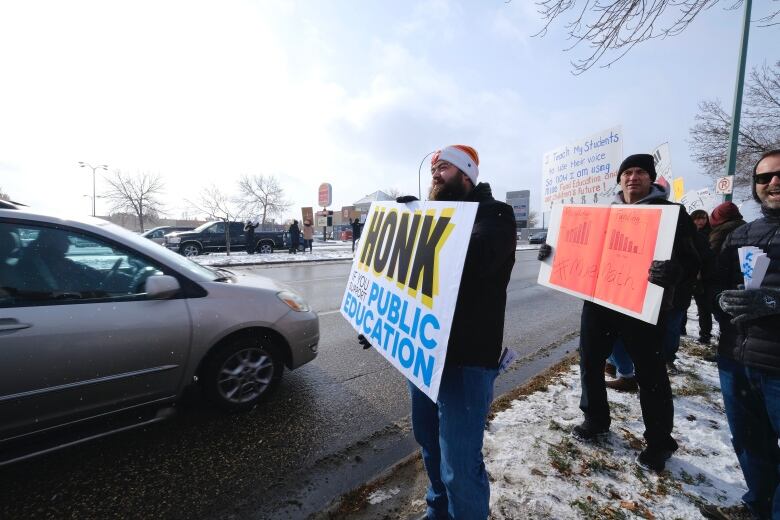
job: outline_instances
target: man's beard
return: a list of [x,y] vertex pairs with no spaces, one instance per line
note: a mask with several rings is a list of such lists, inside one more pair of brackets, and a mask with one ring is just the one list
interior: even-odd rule
[[463,200],[467,194],[467,191],[463,184],[461,177],[464,174],[460,173],[441,184],[432,184],[429,191],[428,200],[437,201],[454,201]]

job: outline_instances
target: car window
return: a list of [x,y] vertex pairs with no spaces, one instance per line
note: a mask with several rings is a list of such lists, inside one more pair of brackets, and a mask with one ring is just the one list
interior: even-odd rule
[[22,306],[26,305],[124,299],[144,296],[146,278],[163,272],[162,268],[137,254],[104,241],[73,230],[51,227],[0,225],[0,236],[6,235],[20,237],[17,250],[2,261],[3,254],[0,250],[0,306]]
[[239,223],[230,223],[230,233],[235,236],[243,233],[243,224]]
[[213,225],[207,229],[208,234],[209,233],[215,233],[224,234],[225,232],[225,226],[224,222],[220,222]]

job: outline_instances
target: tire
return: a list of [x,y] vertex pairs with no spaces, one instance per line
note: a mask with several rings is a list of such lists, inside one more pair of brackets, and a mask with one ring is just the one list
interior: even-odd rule
[[200,246],[197,243],[191,242],[190,243],[186,243],[180,246],[180,255],[187,257],[197,256],[201,254],[202,250]]
[[280,350],[268,337],[239,336],[225,343],[208,358],[201,373],[201,383],[206,397],[219,408],[228,412],[248,411],[272,393],[281,379],[284,367]]
[[261,254],[269,254],[273,253],[274,249],[273,244],[268,242],[259,242],[256,247],[255,251]]

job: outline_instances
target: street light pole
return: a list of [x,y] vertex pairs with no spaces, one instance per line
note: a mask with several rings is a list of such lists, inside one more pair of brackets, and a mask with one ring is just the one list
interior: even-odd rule
[[[726,168],[726,175],[731,176],[733,181],[736,168],[736,160],[739,136],[740,121],[746,62],[746,57],[748,45],[750,22],[750,16],[752,3],[751,0],[746,0],[744,9],[743,28],[741,38],[740,53],[732,117],[730,133],[730,143]],[[730,194],[724,194],[724,201],[732,201],[732,195]],[[732,181],[732,193],[733,191],[733,183]]]
[[422,159],[420,164],[418,168],[418,199],[422,200],[421,197],[421,169],[423,164],[428,157],[435,153],[438,150],[434,150],[425,155]]
[[103,164],[104,165],[93,166],[88,163],[83,162],[79,162],[79,167],[86,167],[91,169],[93,174],[93,184],[92,207],[92,216],[95,217],[96,215],[96,207],[95,203],[96,197],[96,169],[102,169],[107,172],[107,165]]

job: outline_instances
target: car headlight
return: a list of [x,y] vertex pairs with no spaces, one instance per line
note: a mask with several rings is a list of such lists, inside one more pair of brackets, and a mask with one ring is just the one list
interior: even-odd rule
[[283,302],[287,305],[293,310],[299,312],[308,312],[310,308],[306,301],[298,295],[290,291],[282,291],[277,293],[277,297]]
[[178,244],[181,242],[181,238],[179,237],[166,237],[166,241],[171,244]]

